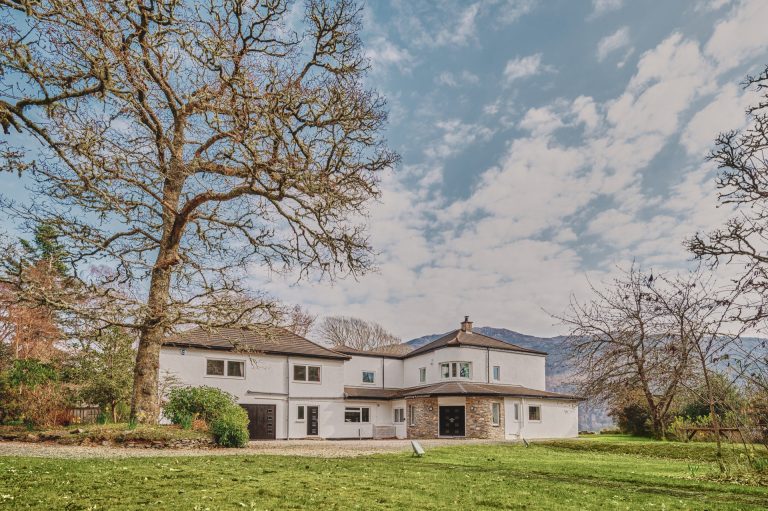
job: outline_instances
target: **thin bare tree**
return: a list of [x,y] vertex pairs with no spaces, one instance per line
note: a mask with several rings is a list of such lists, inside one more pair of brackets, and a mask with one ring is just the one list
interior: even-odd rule
[[311,331],[317,317],[316,315],[312,314],[306,309],[299,305],[295,305],[286,312],[283,320],[285,328],[302,337],[307,337]]
[[323,319],[319,326],[319,333],[323,340],[336,347],[346,347],[358,350],[369,350],[390,351],[394,353],[400,353],[408,350],[401,343],[401,339],[387,331],[384,327],[377,323],[353,317],[331,316]]
[[571,330],[567,338],[575,370],[574,380],[582,394],[598,401],[608,401],[627,388],[639,389],[645,400],[652,423],[651,428],[655,437],[665,438],[666,422],[671,406],[683,380],[690,375],[690,355],[693,348],[688,338],[670,334],[664,311],[656,302],[656,292],[653,288],[653,275],[639,270],[633,266],[602,290],[591,284],[592,298],[583,303],[572,297],[568,311],[557,318]]
[[[378,174],[398,161],[381,136],[386,119],[385,101],[362,82],[367,68],[359,37],[361,10],[350,0],[307,0],[303,11],[292,11],[284,0],[125,0],[0,0],[0,124],[9,136],[0,147],[0,168],[27,175],[32,185],[32,201],[22,204],[4,199],[3,210],[19,219],[53,225],[61,235],[69,267],[78,280],[80,299],[38,296],[52,307],[96,319],[107,317],[114,325],[138,330],[139,340],[132,401],[132,416],[151,423],[158,418],[158,373],[160,345],[175,325],[227,326],[271,322],[272,303],[266,296],[244,301],[243,272],[256,263],[268,271],[294,272],[301,278],[311,274],[329,278],[362,273],[373,264],[364,222],[367,203],[378,194]],[[113,269],[96,276],[82,271],[96,264]]]

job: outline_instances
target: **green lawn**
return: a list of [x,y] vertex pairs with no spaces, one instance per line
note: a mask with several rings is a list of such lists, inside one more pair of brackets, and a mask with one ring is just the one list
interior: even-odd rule
[[403,454],[337,459],[267,456],[240,456],[69,460],[61,459],[0,458],[0,509],[136,509],[147,505],[151,509],[451,509],[474,510],[513,509],[768,509],[768,487],[720,482],[709,479],[715,475],[711,445],[667,443],[610,438],[573,440],[525,446],[511,445],[459,446],[431,450],[422,459]]

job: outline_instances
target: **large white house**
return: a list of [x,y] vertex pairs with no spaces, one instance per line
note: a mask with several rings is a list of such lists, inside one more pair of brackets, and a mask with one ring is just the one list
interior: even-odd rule
[[513,345],[472,331],[472,323],[466,317],[459,328],[405,355],[372,351],[330,350],[281,328],[267,332],[241,329],[195,330],[187,332],[163,344],[160,357],[160,373],[172,373],[185,385],[217,387],[234,395],[249,414],[252,439],[345,438],[428,438],[453,437],[507,439],[576,437],[578,432],[578,397],[550,392],[545,389],[545,353]]

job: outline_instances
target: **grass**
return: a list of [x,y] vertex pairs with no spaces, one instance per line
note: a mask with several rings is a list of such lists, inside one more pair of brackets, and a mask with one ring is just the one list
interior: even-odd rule
[[[0,458],[0,509],[135,509],[142,508],[206,510],[231,509],[463,509],[484,510],[507,509],[642,509],[661,510],[684,509],[737,510],[768,508],[768,487],[709,480],[715,469],[711,447],[704,444],[677,444],[609,438],[533,444],[530,448],[513,444],[454,446],[431,450],[421,459],[403,453],[354,458],[331,459],[253,455],[174,458],[78,459]],[[625,453],[636,446],[646,451]]]
[[22,439],[30,434],[35,435],[44,440],[65,444],[76,444],[86,440],[95,443],[106,441],[118,443],[131,442],[151,442],[181,440],[202,440],[211,438],[208,433],[192,430],[184,430],[176,426],[139,424],[133,429],[129,429],[128,423],[111,423],[102,425],[92,424],[74,425],[67,427],[37,430],[29,430],[23,426],[0,426],[0,437],[7,440]]

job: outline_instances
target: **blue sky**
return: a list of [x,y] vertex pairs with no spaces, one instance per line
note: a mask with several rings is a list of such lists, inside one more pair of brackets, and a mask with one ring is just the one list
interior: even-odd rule
[[[287,300],[304,304],[317,314],[348,314],[376,320],[405,338],[454,328],[465,313],[479,324],[505,327],[532,334],[549,335],[563,332],[545,311],[563,312],[571,294],[587,299],[588,279],[598,283],[633,261],[661,272],[691,265],[681,242],[688,235],[717,226],[730,212],[716,208],[712,166],[704,159],[718,131],[743,126],[750,93],[738,86],[746,74],[759,72],[768,62],[768,1],[687,1],[623,2],[618,0],[576,1],[501,0],[492,2],[367,2],[365,42],[373,66],[370,81],[388,97],[391,111],[389,141],[403,156],[402,166],[383,180],[383,197],[371,212],[372,241],[380,252],[378,273],[333,285],[288,285],[276,279],[267,288]],[[254,283],[262,282],[263,274],[255,270]]]
[[[478,324],[504,327],[535,335],[563,333],[546,312],[563,312],[571,295],[586,299],[589,280],[602,282],[633,260],[658,272],[691,265],[681,240],[697,231],[715,228],[731,212],[716,208],[712,165],[704,160],[717,132],[746,125],[744,109],[755,96],[738,85],[747,73],[758,73],[768,62],[768,1],[658,1],[634,2],[617,0],[571,1],[503,0],[490,1],[387,2],[370,0],[365,7],[365,44],[372,66],[368,80],[388,98],[391,113],[388,137],[391,146],[403,155],[402,165],[382,178],[382,198],[370,210],[371,240],[379,254],[377,271],[359,279],[334,283],[296,282],[251,268],[250,285],[287,302],[301,304],[317,315],[345,314],[376,321],[405,338],[453,329],[466,313]],[[0,188],[13,194],[21,185],[15,176],[1,175]]]

